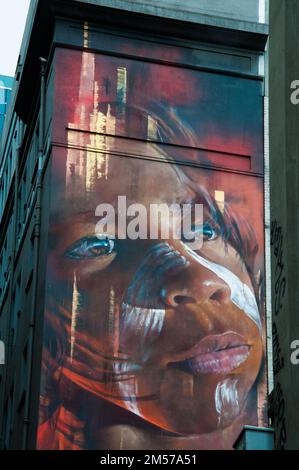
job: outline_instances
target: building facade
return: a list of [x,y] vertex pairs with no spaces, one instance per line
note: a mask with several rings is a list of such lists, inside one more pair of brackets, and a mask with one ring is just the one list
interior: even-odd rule
[[271,35],[270,48],[270,158],[271,194],[271,247],[272,281],[273,337],[274,388],[272,404],[276,443],[278,449],[299,449],[299,419],[296,403],[299,384],[298,362],[299,326],[297,311],[298,297],[297,281],[298,277],[298,252],[297,248],[299,235],[297,202],[298,184],[298,127],[299,123],[298,102],[299,69],[298,60],[298,43],[299,7],[298,2],[290,0],[285,1],[273,0],[270,4],[270,31]]
[[1,137],[3,127],[4,125],[4,120],[6,115],[7,109],[10,99],[11,92],[13,83],[13,78],[11,77],[0,75],[0,135]]
[[[265,1],[200,2],[186,1],[183,8],[178,2],[134,1],[42,1],[32,1],[22,46],[10,119],[3,136],[1,154],[1,294],[0,339],[6,344],[6,364],[1,369],[1,444],[3,448],[86,449],[230,449],[244,425],[268,427],[267,332],[265,268],[264,149],[266,10]],[[181,234],[181,223],[190,216],[192,231]],[[170,215],[172,231],[164,232],[160,224]],[[202,244],[196,248],[193,243],[198,235]],[[194,208],[198,205],[203,210],[198,217]]]

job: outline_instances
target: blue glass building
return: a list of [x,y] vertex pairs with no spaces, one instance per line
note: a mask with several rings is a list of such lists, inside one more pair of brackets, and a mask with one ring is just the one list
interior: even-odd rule
[[0,75],[0,138],[1,136],[5,117],[10,98],[12,89],[13,82],[13,78],[11,77]]

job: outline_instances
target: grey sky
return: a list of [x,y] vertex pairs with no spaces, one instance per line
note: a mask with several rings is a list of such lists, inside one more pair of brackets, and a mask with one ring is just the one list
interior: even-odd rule
[[14,76],[18,58],[20,48],[30,1],[31,0],[2,0],[0,7],[1,22],[0,29],[0,75]]

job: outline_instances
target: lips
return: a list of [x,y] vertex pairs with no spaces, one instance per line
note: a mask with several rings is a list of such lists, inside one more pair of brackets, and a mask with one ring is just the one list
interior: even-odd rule
[[250,345],[247,344],[245,338],[238,334],[232,332],[228,332],[223,334],[207,336],[192,348],[188,351],[183,353],[180,360],[169,364],[170,367],[179,368],[194,374],[223,374],[228,373],[240,366],[248,357],[250,353]]

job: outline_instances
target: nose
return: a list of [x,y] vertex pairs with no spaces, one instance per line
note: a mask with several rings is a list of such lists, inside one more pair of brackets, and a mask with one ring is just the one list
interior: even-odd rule
[[172,308],[178,307],[183,304],[202,304],[208,302],[219,305],[227,304],[230,300],[230,289],[227,283],[211,271],[202,266],[194,266],[194,265],[187,268],[161,288],[160,294],[165,307]]

